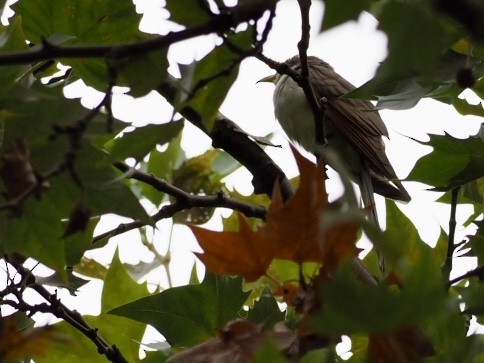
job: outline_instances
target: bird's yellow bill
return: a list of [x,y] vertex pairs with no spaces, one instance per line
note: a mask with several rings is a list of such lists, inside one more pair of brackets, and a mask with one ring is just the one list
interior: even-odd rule
[[270,75],[263,78],[258,81],[257,82],[257,83],[264,82],[276,83],[277,76],[277,72],[276,74]]

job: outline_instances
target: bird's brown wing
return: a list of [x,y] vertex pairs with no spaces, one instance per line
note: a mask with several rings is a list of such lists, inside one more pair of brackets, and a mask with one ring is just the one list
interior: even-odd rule
[[378,175],[384,176],[389,179],[397,179],[396,174],[385,153],[382,136],[388,136],[388,132],[379,114],[375,111],[373,106],[369,101],[353,99],[342,99],[341,96],[356,88],[351,83],[347,81],[335,72],[327,63],[316,58],[311,58],[308,60],[310,68],[310,79],[316,96],[320,99],[324,96],[327,100],[326,111],[326,115],[332,122],[335,128],[368,162],[371,169]]

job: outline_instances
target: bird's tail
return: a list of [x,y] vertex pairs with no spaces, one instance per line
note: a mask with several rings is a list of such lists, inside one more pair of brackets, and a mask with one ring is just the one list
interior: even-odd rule
[[[369,211],[368,219],[373,222],[375,226],[379,226],[379,222],[378,217],[374,196],[374,192],[372,180],[366,160],[362,160],[362,168],[361,168],[359,184],[361,196],[364,208]],[[378,258],[379,265],[381,273],[384,273],[385,269],[385,264],[383,256],[380,251],[376,251]]]

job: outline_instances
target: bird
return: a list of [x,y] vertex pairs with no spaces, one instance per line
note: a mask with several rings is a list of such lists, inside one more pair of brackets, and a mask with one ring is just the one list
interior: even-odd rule
[[[388,138],[388,131],[380,115],[371,102],[367,100],[346,98],[341,97],[357,87],[335,72],[331,65],[316,56],[307,56],[309,78],[316,100],[321,103],[324,99],[324,129],[327,146],[335,151],[351,176],[352,181],[359,185],[364,205],[373,209],[377,221],[373,192],[388,198],[404,202],[409,202],[411,197],[398,178],[385,152],[383,137]],[[273,98],[275,116],[289,138],[294,142],[310,152],[315,153],[319,150],[316,143],[314,115],[304,91],[289,75],[276,73],[258,81],[275,83]],[[301,66],[300,57],[296,55],[286,61],[287,65],[294,71],[301,74]]]

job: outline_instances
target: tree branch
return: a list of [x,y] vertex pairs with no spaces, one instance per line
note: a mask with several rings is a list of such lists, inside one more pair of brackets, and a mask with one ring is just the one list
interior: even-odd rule
[[484,277],[484,265],[480,265],[474,269],[465,273],[464,274],[453,279],[448,281],[448,287],[449,287],[465,279],[472,277],[477,277],[482,280]]
[[[108,360],[115,363],[129,363],[126,359],[115,345],[111,345],[99,336],[97,329],[90,327],[80,314],[76,311],[69,309],[59,300],[55,294],[51,294],[47,289],[35,282],[35,277],[30,270],[26,268],[21,264],[6,256],[6,261],[16,269],[21,276],[23,281],[28,281],[27,287],[37,292],[43,298],[48,302],[31,306],[23,301],[22,294],[18,293],[13,293],[19,301],[15,307],[24,312],[29,311],[31,314],[37,312],[50,313],[58,318],[62,319],[79,331],[95,344],[99,353],[105,355]],[[23,284],[18,285],[23,287]]]
[[[177,199],[175,202],[169,205],[164,206],[150,218],[155,222],[168,218],[181,211],[196,207],[215,208],[226,208],[239,211],[248,217],[253,217],[265,219],[266,209],[261,206],[257,206],[231,198],[221,192],[211,196],[194,195],[186,192],[153,175],[142,172],[131,167],[123,163],[119,162],[113,165],[128,175],[126,177],[138,180],[152,186],[159,191],[170,195]],[[121,224],[117,227],[111,230],[94,237],[92,243],[96,243],[100,241],[147,225],[145,221],[134,221],[130,223]]]
[[176,32],[171,32],[164,36],[160,36],[147,40],[134,43],[111,45],[89,46],[61,46],[50,43],[48,40],[44,39],[39,49],[26,52],[2,52],[0,55],[0,65],[25,64],[56,58],[104,58],[117,59],[136,56],[160,49],[166,48],[175,43],[203,35],[222,32],[235,27],[240,24],[248,21],[259,19],[266,11],[274,8],[276,0],[269,1],[253,1],[226,8],[222,13],[213,15],[210,21],[204,24],[186,29]]
[[[311,4],[311,0],[298,0],[301,14],[301,38],[298,44],[298,48],[301,65],[302,84],[300,85],[303,89],[313,113],[315,133],[315,140],[317,145],[326,145],[324,118],[324,109],[321,100],[317,100],[309,78],[309,69],[307,55],[307,50],[309,46],[310,34],[310,23],[309,15]],[[315,155],[319,158],[320,155]]]

